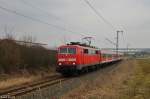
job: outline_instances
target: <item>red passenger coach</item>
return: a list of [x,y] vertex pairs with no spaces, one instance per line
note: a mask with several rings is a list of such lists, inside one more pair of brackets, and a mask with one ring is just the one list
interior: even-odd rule
[[95,47],[90,46],[83,44],[73,42],[70,44],[64,45],[59,47],[58,49],[57,60],[57,66],[56,71],[57,71],[63,74],[69,74],[67,73],[71,74],[78,73],[82,71],[88,70],[88,69],[100,67],[101,64],[115,61],[120,60],[116,58],[116,54],[114,53],[110,53],[109,51],[109,53],[105,51],[102,51]]
[[111,51],[104,49],[102,49],[101,52],[101,64],[106,63],[114,62],[122,59],[123,57],[123,53],[118,53],[118,54],[117,56],[116,52]]

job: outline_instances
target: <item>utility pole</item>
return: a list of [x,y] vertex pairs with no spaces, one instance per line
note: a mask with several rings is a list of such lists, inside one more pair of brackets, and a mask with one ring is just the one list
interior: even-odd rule
[[127,42],[127,50],[126,53],[128,57],[129,54],[129,44]]
[[120,32],[118,29],[117,33],[117,37],[116,44],[116,53],[118,58],[118,54],[119,44],[119,33],[123,33],[122,29]]

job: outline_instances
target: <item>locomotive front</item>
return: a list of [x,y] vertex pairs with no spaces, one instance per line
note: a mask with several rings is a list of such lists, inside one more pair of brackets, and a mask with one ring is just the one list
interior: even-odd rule
[[56,71],[62,73],[70,72],[75,71],[78,63],[78,58],[77,60],[78,54],[77,55],[78,51],[78,50],[77,46],[65,45],[67,46],[62,46],[58,48],[57,59],[57,66]]

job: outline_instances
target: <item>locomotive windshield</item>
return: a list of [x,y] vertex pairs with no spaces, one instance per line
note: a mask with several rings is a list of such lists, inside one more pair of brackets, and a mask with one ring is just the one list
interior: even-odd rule
[[68,53],[72,54],[76,54],[76,49],[74,48],[68,48]]
[[60,48],[59,53],[67,53],[67,48]]
[[76,48],[60,48],[59,53],[65,53],[72,54],[76,54]]

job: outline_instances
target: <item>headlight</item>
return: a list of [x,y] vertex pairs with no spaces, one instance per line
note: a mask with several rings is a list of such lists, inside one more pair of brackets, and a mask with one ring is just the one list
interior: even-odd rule
[[64,58],[60,58],[60,59],[57,60],[59,61],[65,61],[65,59]]
[[75,65],[75,63],[72,64]]
[[76,58],[69,58],[68,61],[76,61]]
[[57,64],[60,65],[62,65],[62,63]]

